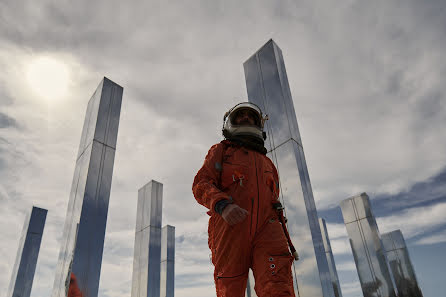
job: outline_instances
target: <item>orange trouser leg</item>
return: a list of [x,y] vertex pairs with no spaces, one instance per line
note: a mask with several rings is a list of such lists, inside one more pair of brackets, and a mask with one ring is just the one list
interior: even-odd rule
[[216,287],[217,297],[245,297],[245,293],[247,284],[248,273],[243,274],[239,276],[233,277],[217,277],[214,272],[214,278]]
[[252,268],[255,280],[255,290],[258,297],[295,297],[291,269],[293,258],[289,251],[287,241],[280,224],[276,218],[266,222],[254,239],[254,247],[252,253]]
[[249,221],[247,220],[233,226],[229,226],[220,216],[215,216],[211,218],[209,226],[209,246],[212,252],[212,261],[215,267],[214,274],[214,278],[218,297],[244,297],[245,293],[249,268],[251,259],[249,237]]

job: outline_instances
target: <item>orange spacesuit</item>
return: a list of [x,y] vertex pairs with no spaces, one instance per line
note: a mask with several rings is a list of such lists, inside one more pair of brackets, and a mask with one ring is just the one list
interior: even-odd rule
[[[195,177],[192,189],[197,201],[209,209],[208,213],[210,216],[208,230],[209,238],[208,243],[212,253],[212,262],[215,266],[214,277],[218,297],[244,297],[245,293],[249,267],[253,271],[255,282],[255,289],[258,297],[277,297],[294,296],[291,268],[293,257],[290,252],[287,240],[277,211],[273,208],[273,204],[278,202],[279,187],[277,170],[271,160],[263,153],[228,140],[224,140],[210,148],[203,165]],[[235,204],[247,211],[247,215],[241,222],[231,225],[215,210],[216,204],[223,200]]]
[[68,292],[67,297],[81,297],[83,296],[78,286],[77,281],[77,280],[74,273],[71,273],[70,280],[69,288]]

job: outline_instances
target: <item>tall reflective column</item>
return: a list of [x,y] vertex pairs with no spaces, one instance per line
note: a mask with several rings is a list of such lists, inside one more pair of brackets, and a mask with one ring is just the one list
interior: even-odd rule
[[134,254],[131,297],[160,297],[160,279],[161,257],[161,234],[162,212],[162,203],[163,185],[153,180],[138,190],[137,216],[136,224]]
[[423,296],[418,284],[414,269],[411,262],[404,238],[400,230],[396,230],[388,233],[382,234],[382,241],[392,273],[394,277],[399,297],[421,297]]
[[52,295],[54,297],[66,297],[71,277],[76,278],[78,287],[84,297],[97,297],[99,282],[110,192],[120,114],[123,88],[110,80],[104,77],[89,101],[81,137],[79,152],[76,159],[76,164],[62,237],[62,241]]
[[6,297],[29,297],[31,292],[33,281],[44,228],[47,214],[47,210],[33,206],[31,213],[26,216],[19,243],[19,246],[7,294]]
[[311,186],[295,112],[281,50],[271,39],[244,63],[244,68],[249,101],[258,105],[269,117],[265,127],[267,134],[265,145],[268,151],[268,156],[273,162],[278,170],[280,178],[280,199],[285,208],[285,212],[288,219],[288,230],[301,259],[293,264],[293,270],[295,290],[300,297],[335,297],[331,283],[328,265],[323,245],[321,232]]
[[174,297],[174,278],[175,256],[175,227],[173,226],[167,225],[162,228],[161,241],[161,265],[160,274],[160,297]]
[[371,209],[369,199],[366,193],[361,194],[347,199],[341,202],[341,208],[345,224],[349,238],[364,297],[395,297],[396,295],[392,278],[387,261],[376,221]]
[[327,260],[329,267],[331,280],[334,291],[336,297],[342,297],[342,293],[341,290],[338,276],[332,251],[325,220],[323,218],[319,218],[319,222],[322,234],[323,242]]

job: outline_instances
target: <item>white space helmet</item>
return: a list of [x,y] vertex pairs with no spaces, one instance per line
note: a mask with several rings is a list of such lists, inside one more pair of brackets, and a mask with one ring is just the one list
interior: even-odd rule
[[[255,137],[263,142],[266,138],[266,134],[263,130],[264,126],[264,122],[269,118],[262,113],[261,109],[256,105],[252,103],[248,102],[243,102],[236,105],[227,112],[225,114],[223,120],[223,127],[222,131],[225,138],[229,138],[233,137],[242,136]],[[241,110],[249,110],[252,114],[255,123],[254,125],[246,124],[238,125],[234,122],[238,114]]]

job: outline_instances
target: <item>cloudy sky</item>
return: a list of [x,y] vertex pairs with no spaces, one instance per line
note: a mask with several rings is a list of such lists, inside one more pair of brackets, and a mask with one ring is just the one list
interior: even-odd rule
[[191,184],[210,146],[222,139],[220,131],[224,112],[238,102],[247,99],[242,63],[272,37],[282,49],[319,215],[326,218],[344,297],[357,297],[362,295],[339,205],[341,200],[362,191],[369,194],[381,233],[402,229],[425,297],[439,297],[446,289],[443,269],[446,265],[446,139],[444,129],[446,118],[446,61],[444,57],[446,46],[446,2],[406,0],[383,1],[228,1],[46,1],[1,0],[0,5],[0,223],[0,295],[5,297],[25,216],[33,205],[49,209],[32,291],[32,297],[49,296],[52,286],[78,146],[87,102],[104,75],[124,87],[124,92],[100,284],[100,297],[130,296],[137,190],[152,179],[164,183],[163,224],[176,225],[176,296],[215,297],[207,239],[207,216],[204,208],[196,203],[191,192]]

